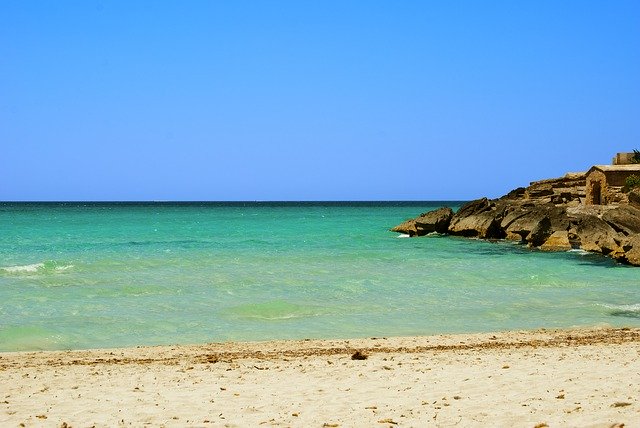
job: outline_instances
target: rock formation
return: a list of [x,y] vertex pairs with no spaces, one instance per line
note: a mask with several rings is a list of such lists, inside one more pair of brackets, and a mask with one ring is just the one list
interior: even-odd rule
[[392,231],[407,234],[411,236],[422,236],[432,232],[443,233],[447,233],[449,225],[454,213],[451,208],[444,207],[436,210],[424,213],[414,219],[410,219],[391,229]]
[[467,237],[513,240],[544,251],[566,251],[572,249],[580,249],[609,256],[623,263],[640,266],[640,191],[632,190],[627,197],[629,202],[616,205],[584,205],[585,189],[585,174],[573,173],[560,178],[533,182],[529,187],[516,189],[501,198],[492,200],[484,198],[467,203],[454,214],[450,208],[443,208],[422,214],[416,218],[404,222],[390,230],[415,236],[420,236],[435,232]]

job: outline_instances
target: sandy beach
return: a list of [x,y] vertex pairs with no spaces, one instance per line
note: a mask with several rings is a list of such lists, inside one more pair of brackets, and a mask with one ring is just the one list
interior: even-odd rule
[[[286,426],[324,427],[375,426],[623,426],[640,426],[640,329],[606,329],[546,330],[484,334],[342,340],[283,341],[81,351],[0,353],[0,426],[12,426]],[[357,352],[363,359],[352,359]]]

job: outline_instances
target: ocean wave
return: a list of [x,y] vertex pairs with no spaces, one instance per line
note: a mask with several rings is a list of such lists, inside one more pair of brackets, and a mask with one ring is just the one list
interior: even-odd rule
[[610,310],[609,311],[610,315],[614,316],[634,318],[640,318],[640,303],[637,304],[613,305],[606,304],[600,305]]
[[207,241],[191,239],[185,240],[149,240],[133,241],[129,241],[122,244],[128,246],[142,246],[165,245],[175,245],[180,246],[198,244],[203,244],[210,243]]
[[408,238],[411,236],[408,234],[400,234],[396,237],[399,238]]
[[573,253],[575,253],[581,255],[587,255],[591,254],[591,253],[585,250],[581,249],[571,249],[566,252]]
[[16,265],[12,266],[0,267],[0,271],[9,274],[29,274],[38,273],[59,272],[68,270],[73,268],[75,266],[71,264],[64,264],[54,261],[45,261],[45,262],[23,265]]
[[40,269],[44,268],[44,263],[37,263],[33,264],[25,265],[20,265],[4,267],[0,268],[0,270],[10,273],[36,272],[39,268]]
[[294,304],[280,300],[266,302],[240,305],[230,309],[227,314],[235,318],[256,319],[267,321],[275,321],[311,317],[322,315],[325,311],[321,307]]

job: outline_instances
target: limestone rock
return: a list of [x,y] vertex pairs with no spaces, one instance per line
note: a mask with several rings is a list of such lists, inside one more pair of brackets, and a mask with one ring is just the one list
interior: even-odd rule
[[487,211],[491,211],[491,205],[488,199],[485,197],[480,199],[469,202],[463,205],[458,211],[455,216],[459,218],[466,217],[477,214]]
[[528,235],[526,239],[530,247],[538,247],[542,245],[554,232],[550,218],[546,216],[541,218]]
[[532,246],[537,246],[542,245],[555,230],[566,230],[569,223],[564,209],[549,203],[540,205],[528,204],[524,204],[517,206],[512,206],[502,220],[501,225],[505,232],[506,236],[514,237],[520,236],[522,241],[526,241]]
[[627,195],[628,201],[629,204],[637,208],[640,208],[640,188],[635,188],[631,190],[630,190]]
[[569,251],[572,247],[569,237],[569,233],[566,231],[555,231],[540,247],[541,250],[546,251]]
[[434,232],[441,233],[447,233],[453,214],[453,210],[447,206],[433,211],[426,213],[415,219],[415,225],[418,236],[419,236]]
[[640,233],[640,209],[629,205],[623,205],[608,211],[602,215],[602,219],[614,228],[616,231],[621,232],[626,235],[630,235]]
[[422,236],[432,232],[445,233],[448,231],[449,224],[453,215],[453,210],[447,206],[436,210],[424,213],[417,217],[418,218],[408,220],[392,228],[391,231],[408,234],[411,236]]
[[565,251],[575,247],[603,254],[620,261],[640,266],[640,188],[628,192],[628,203],[623,201],[618,204],[584,205],[586,179],[584,173],[575,173],[560,178],[533,182],[529,187],[515,189],[499,199],[491,200],[484,198],[466,203],[454,214],[450,209],[445,208],[422,214],[395,227],[393,231],[419,236],[434,232],[486,239],[507,239],[514,240],[545,251]]
[[407,234],[412,237],[417,236],[416,221],[415,219],[409,219],[394,227],[389,230],[400,233]]
[[638,235],[634,235],[628,242],[629,249],[625,253],[625,260],[630,264],[636,266],[640,266],[640,234]]
[[618,233],[607,223],[601,219],[594,216],[582,215],[572,221],[572,227],[570,231],[576,235],[580,248],[586,251],[599,252],[606,255],[613,252],[623,251],[616,239],[620,239]]
[[499,223],[492,214],[491,212],[483,212],[469,217],[459,218],[455,223],[451,225],[449,231],[451,234],[468,237],[476,237],[488,239],[498,239],[502,236],[499,232]]
[[511,191],[507,194],[501,197],[500,199],[505,200],[503,199],[512,200],[524,199],[525,195],[526,195],[527,189],[522,187],[520,187]]
[[483,198],[464,205],[453,217],[449,226],[449,233],[462,236],[471,237],[477,237],[487,239],[501,239],[505,237],[504,231],[500,227],[500,222],[506,205],[490,202],[487,198]]
[[568,173],[562,177],[543,180],[532,182],[526,189],[524,199],[530,200],[539,203],[552,203],[557,205],[578,204],[586,197],[586,173]]

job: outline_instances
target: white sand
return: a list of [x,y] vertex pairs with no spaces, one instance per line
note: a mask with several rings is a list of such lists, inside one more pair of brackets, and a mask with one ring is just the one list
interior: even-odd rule
[[[516,332],[489,334],[333,341],[287,341],[64,352],[0,353],[0,426],[93,426],[291,426],[312,427],[335,426],[545,426],[640,426],[640,329],[593,329],[589,330]],[[368,354],[367,360],[351,360],[354,349]]]

